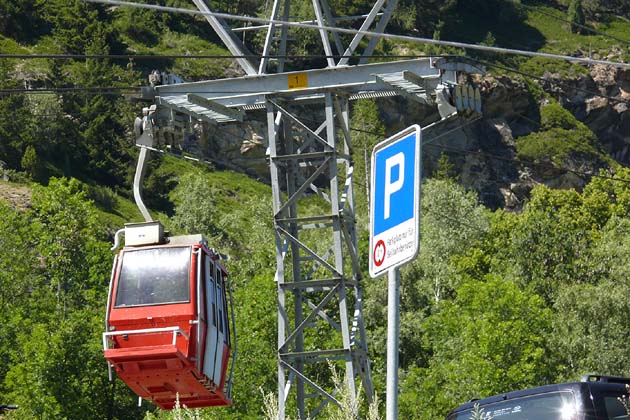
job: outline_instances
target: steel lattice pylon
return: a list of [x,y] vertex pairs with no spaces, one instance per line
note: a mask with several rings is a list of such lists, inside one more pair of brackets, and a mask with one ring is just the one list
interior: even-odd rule
[[[278,420],[284,420],[289,407],[295,407],[299,420],[315,418],[329,402],[338,403],[327,362],[333,360],[343,364],[350,398],[356,398],[361,385],[370,400],[373,390],[362,309],[361,278],[357,248],[352,172],[349,100],[361,98],[400,95],[425,103],[433,103],[432,94],[455,82],[455,69],[443,70],[431,59],[348,66],[349,57],[357,57],[362,64],[369,58],[378,40],[378,35],[372,37],[361,55],[354,54],[363,36],[358,34],[344,46],[339,34],[320,29],[322,48],[327,57],[327,68],[284,73],[284,60],[278,59],[277,74],[266,74],[271,51],[283,57],[287,52],[288,30],[286,26],[269,23],[261,61],[250,59],[248,50],[223,20],[207,15],[209,22],[246,72],[247,77],[154,87],[158,119],[170,121],[163,128],[180,126],[187,121],[200,120],[215,124],[247,120],[250,111],[265,110],[273,202],[277,270],[275,276],[278,294]],[[377,0],[359,29],[382,33],[396,5],[396,0]],[[326,0],[313,0],[314,13],[320,26],[333,27],[336,21]],[[275,0],[271,9],[271,20],[289,20],[291,0]],[[201,11],[212,12],[204,0],[193,0]]]
[[[324,362],[331,360],[343,360],[350,394],[354,397],[357,393],[355,378],[359,378],[369,399],[373,391],[361,305],[360,272],[356,243],[351,151],[349,124],[348,101],[344,95],[336,96],[329,92],[324,95],[322,106],[325,121],[316,128],[310,128],[283,103],[273,98],[268,98],[266,103],[276,243],[278,300],[278,390],[280,418],[284,418],[287,397],[294,386],[296,394],[299,419],[315,417],[328,401],[339,403],[332,392],[315,379],[329,368]],[[308,193],[318,197],[328,205],[318,212],[308,211],[302,202]],[[329,346],[309,335],[307,329],[315,329],[319,335],[323,324]],[[311,406],[308,413],[306,401],[309,397],[321,397],[322,401]],[[289,292],[292,296],[292,308],[287,308]],[[337,139],[337,127],[341,127],[342,137]],[[305,385],[311,390],[311,395],[306,392]]]
[[[313,418],[330,401],[337,402],[328,385],[318,384],[316,377],[309,377],[309,365],[336,359],[345,360],[345,373],[351,399],[357,396],[356,378],[360,378],[370,401],[373,391],[361,304],[360,273],[356,243],[348,98],[327,92],[323,99],[316,99],[317,106],[323,109],[324,123],[312,130],[298,118],[281,98],[266,97],[266,104],[276,246],[278,301],[278,385],[279,419],[284,419],[289,393],[295,388],[298,419]],[[268,73],[269,55],[273,52],[282,57],[287,53],[288,27],[269,23],[260,62],[242,57],[251,54],[222,20],[208,16],[207,19],[233,54],[241,56],[237,61],[248,75]],[[320,37],[329,68],[347,65],[364,35],[356,35],[345,48],[338,33],[321,30]],[[359,29],[382,32],[394,10],[397,0],[377,0]],[[322,348],[322,344],[310,341],[306,330],[317,319],[323,320],[328,329],[340,337],[330,348]],[[325,213],[305,215],[300,203],[304,195],[313,191],[330,206]],[[313,0],[313,10],[320,26],[335,26],[334,16],[327,0]],[[270,20],[290,20],[291,0],[273,0]],[[314,248],[307,236],[315,236],[314,231],[322,231],[328,246]],[[308,415],[306,402],[310,395],[320,395],[323,399]],[[362,63],[369,57],[379,40],[375,36],[369,42],[363,54]],[[193,0],[201,11],[210,11],[208,3],[203,0]],[[277,61],[277,72],[284,72],[284,58]],[[341,127],[342,140],[337,139],[337,127]],[[293,308],[287,308],[288,299],[293,301]],[[343,56],[336,61],[332,58],[333,54]],[[305,383],[310,389],[313,394],[305,392]]]

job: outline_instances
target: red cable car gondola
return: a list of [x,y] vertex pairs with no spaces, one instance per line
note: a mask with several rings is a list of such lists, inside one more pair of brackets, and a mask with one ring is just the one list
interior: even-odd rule
[[201,235],[178,236],[165,238],[159,221],[125,226],[125,246],[115,258],[110,285],[106,319],[106,331],[103,335],[104,356],[121,379],[140,397],[152,401],[162,409],[173,409],[178,397],[181,404],[190,407],[223,406],[231,404],[231,390],[234,361],[234,334],[231,302],[228,285],[228,273],[220,263],[218,255],[207,246]]

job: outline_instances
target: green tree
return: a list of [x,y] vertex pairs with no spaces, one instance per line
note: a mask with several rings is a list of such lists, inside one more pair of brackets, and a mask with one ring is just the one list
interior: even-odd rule
[[[466,190],[452,181],[431,179],[422,184],[421,223],[421,244],[418,258],[401,270],[401,304],[400,359],[401,367],[424,366],[429,354],[423,344],[425,340],[422,324],[425,317],[436,307],[451,298],[462,280],[454,265],[456,258],[464,255],[479,241],[483,239],[489,223],[485,209],[479,204],[475,194]],[[366,297],[365,316],[373,352],[371,356],[380,368],[384,367],[387,309],[387,293],[382,281],[364,283]]]
[[[29,141],[28,130],[31,121],[30,116],[24,96],[18,95],[8,95],[10,96],[0,97],[0,160],[6,163],[9,168],[16,170],[20,168],[22,153]],[[9,66],[4,66],[0,61],[0,79],[7,80],[8,76]],[[0,87],[15,87],[8,83],[4,83],[0,80]]]
[[554,190],[540,186],[531,191],[531,199],[520,216],[498,212],[489,235],[492,240],[485,242],[485,253],[492,256],[488,270],[513,280],[539,294],[552,304],[558,290],[565,285],[580,283],[595,283],[606,277],[604,261],[608,259],[601,253],[594,255],[593,246],[597,243],[612,215],[625,218],[630,207],[630,194],[627,181],[628,171],[623,169],[613,178],[606,176],[594,178],[581,194],[572,190]]
[[109,258],[108,245],[98,239],[103,238],[104,232],[100,229],[93,203],[88,200],[78,180],[58,179],[53,178],[47,188],[39,187],[35,189],[33,196],[33,229],[38,236],[37,251],[41,254],[42,263],[46,270],[46,276],[49,282],[50,290],[54,291],[57,311],[63,313],[68,309],[100,304],[100,297],[104,296],[107,284],[102,280],[108,278],[109,267],[107,262]]
[[434,174],[433,173],[433,178],[441,180],[456,180],[456,169],[454,164],[450,160],[447,154],[442,153],[439,159],[437,164],[437,168]]
[[43,32],[43,23],[39,11],[41,4],[35,0],[5,0],[0,3],[0,33],[6,36],[19,40],[30,41]]
[[174,197],[177,204],[174,209],[175,213],[172,219],[173,226],[180,231],[186,233],[201,233],[208,237],[214,237],[219,235],[223,232],[219,227],[219,219],[217,205],[217,201],[215,195],[219,192],[210,183],[203,172],[199,171],[194,171],[183,175],[179,181],[179,184],[174,193]]
[[81,184],[76,180],[52,178],[49,187],[36,187],[33,193],[31,210],[20,214],[3,207],[0,222],[0,243],[5,244],[0,251],[0,288],[1,320],[0,341],[1,378],[0,389],[7,398],[21,407],[13,416],[20,419],[76,419],[137,418],[139,413],[129,391],[124,387],[113,388],[108,382],[106,365],[102,356],[102,312],[105,306],[111,263],[110,245],[102,241],[105,233],[97,221],[95,206],[86,197]]
[[[122,97],[106,93],[84,92],[79,90],[60,97],[61,109],[52,108],[57,115],[52,121],[39,117],[38,126],[43,119],[43,129],[35,128],[39,136],[54,136],[54,142],[64,146],[60,148],[49,147],[48,152],[63,169],[64,174],[85,180],[93,179],[101,184],[113,187],[123,185],[127,182],[131,168],[130,146],[125,139],[135,114]],[[43,15],[52,28],[52,39],[61,52],[75,54],[105,55],[122,51],[123,47],[111,22],[111,15],[104,6],[77,1],[52,0],[42,3]],[[133,70],[129,70],[108,59],[87,59],[80,61],[72,60],[62,64],[55,62],[50,65],[50,83],[56,87],[72,87],[93,88],[98,92],[104,88],[114,89],[118,86],[128,86],[136,84],[138,76]],[[48,138],[40,144],[49,144]],[[73,115],[72,119],[67,119],[67,114]]]
[[88,46],[93,42],[99,39],[110,45],[118,45],[111,25],[107,25],[110,20],[110,16],[101,5],[73,0],[52,0],[41,3],[43,19],[52,26],[52,33],[54,40],[64,53],[73,54],[82,54],[87,53]]
[[353,102],[352,116],[350,125],[358,131],[352,131],[353,162],[354,166],[353,178],[353,183],[355,190],[356,211],[360,219],[364,218],[365,222],[357,224],[367,226],[367,222],[369,194],[369,173],[372,149],[380,141],[384,139],[385,127],[381,119],[376,101],[369,99],[364,99]]
[[563,379],[575,379],[583,372],[605,372],[612,375],[628,376],[629,372],[630,360],[623,350],[625,338],[629,332],[627,320],[630,316],[630,306],[625,298],[630,291],[630,231],[630,219],[614,215],[603,227],[586,256],[598,281],[593,284],[575,284],[561,289],[554,307],[555,311],[554,324],[558,332],[552,336],[563,359]]
[[630,329],[627,321],[630,316],[630,304],[626,298],[630,292],[630,287],[627,281],[617,282],[606,280],[597,284],[577,285],[568,286],[560,290],[554,308],[554,333],[551,337],[552,344],[561,356],[559,366],[561,370],[558,380],[577,380],[583,373],[598,372],[605,372],[610,375],[626,376],[630,374],[630,358],[624,348]]
[[552,190],[542,186],[535,188],[532,192],[531,200],[520,217],[502,217],[499,224],[495,226],[495,236],[490,253],[493,254],[492,270],[518,282],[523,287],[542,296],[549,302],[553,302],[556,291],[563,284],[589,280],[588,273],[578,262],[578,257],[587,251],[591,238],[590,223],[587,212],[584,218],[578,216],[584,214],[582,207],[582,197],[574,190]]
[[40,163],[36,149],[32,145],[28,145],[26,149],[22,158],[21,162],[21,166],[31,179],[36,180],[38,179]]
[[20,406],[19,418],[44,419],[48,418],[65,419],[105,419],[107,412],[106,407],[110,388],[107,383],[107,372],[101,356],[99,341],[101,326],[100,317],[88,312],[77,311],[67,318],[58,321],[53,329],[48,324],[35,321],[27,322],[21,330],[18,337],[18,344],[21,350],[20,355],[14,359],[6,378],[7,387],[11,390],[8,397]]
[[585,23],[585,17],[582,5],[582,0],[570,0],[569,6],[567,14],[571,25],[570,28],[572,33],[582,33],[582,27]]
[[[109,186],[122,185],[127,178],[131,168],[130,144],[125,140],[125,134],[132,125],[133,112],[129,105],[124,103],[124,99],[118,96],[102,94],[69,97],[65,104],[70,110],[80,115],[78,127],[84,149],[83,169],[98,183]],[[75,73],[76,83],[82,86],[98,88],[106,86],[127,85],[134,83],[135,73],[126,71],[115,65],[109,60],[95,59],[88,59],[84,66],[79,67]],[[108,54],[112,51],[110,45],[105,41],[110,31],[102,24],[93,28],[93,38],[89,39],[85,46],[85,54]]]
[[436,303],[448,296],[458,284],[458,278],[451,265],[452,258],[459,255],[463,255],[482,238],[489,227],[489,223],[485,209],[479,204],[476,194],[468,191],[451,180],[439,180],[431,179],[424,183],[422,189],[421,248],[418,259],[411,266],[410,271],[411,277],[423,279],[423,286],[432,296]]
[[[276,303],[276,285],[273,281],[275,266],[271,205],[266,195],[261,197],[255,192],[240,191],[228,197],[216,187],[212,179],[216,173],[195,169],[181,177],[173,195],[176,202],[174,215],[171,220],[173,228],[182,233],[201,233],[207,237],[211,247],[215,247],[219,252],[229,255],[231,259],[223,262],[228,268],[234,295],[237,346],[238,350],[234,383],[233,406],[220,409],[200,409],[200,417],[206,419],[247,419],[260,417],[263,403],[260,389],[267,393],[276,391],[276,354],[277,340],[275,307]],[[171,418],[165,413],[156,413],[157,418]]]
[[29,314],[25,309],[25,303],[29,301],[33,295],[33,289],[38,287],[41,283],[42,272],[37,267],[38,259],[34,247],[36,239],[26,217],[20,213],[0,202],[0,395],[4,395],[6,389],[2,381],[11,365],[11,358],[18,352],[16,342],[18,332],[24,328],[23,318]]
[[552,314],[541,297],[520,290],[517,284],[492,275],[480,280],[467,282],[458,288],[456,298],[451,301],[445,301],[426,321],[423,326],[426,337],[426,345],[430,347],[432,354],[427,367],[415,367],[408,372],[401,384],[400,409],[401,417],[408,419],[444,418],[445,414],[459,402],[548,382],[555,375],[549,363],[549,347],[547,339],[552,330]]

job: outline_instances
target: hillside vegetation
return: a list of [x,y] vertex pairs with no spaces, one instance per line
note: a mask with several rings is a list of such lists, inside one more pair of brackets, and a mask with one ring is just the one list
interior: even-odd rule
[[[630,328],[630,171],[611,160],[593,132],[566,110],[542,86],[530,83],[540,116],[539,130],[515,139],[519,159],[547,164],[551,173],[579,162],[596,169],[581,190],[556,190],[538,184],[519,213],[481,206],[478,195],[458,185],[458,174],[446,156],[422,187],[422,244],[419,256],[401,272],[400,419],[443,419],[448,410],[467,400],[535,385],[576,379],[587,373],[630,376],[630,354],[625,347]],[[131,127],[142,106],[121,95],[144,84],[151,69],[160,68],[194,81],[240,74],[232,59],[157,58],[149,60],[100,58],[24,59],[0,57],[0,403],[20,404],[6,419],[173,419],[149,404],[138,407],[135,397],[120,380],[109,384],[101,347],[107,291],[113,255],[110,249],[112,233],[127,222],[142,220],[130,194],[136,155]],[[203,419],[262,419],[264,396],[276,392],[276,283],[270,187],[243,174],[166,156],[153,156],[143,191],[152,213],[175,233],[201,232],[232,259],[227,263],[234,286],[239,354],[232,407],[198,412]],[[7,0],[0,2],[0,54],[157,54],[223,55],[227,53],[203,18],[66,0]],[[573,28],[568,20],[570,1],[513,1],[401,0],[389,31],[429,37],[567,54],[629,59],[628,44]],[[362,127],[355,149],[359,245],[365,274],[368,252],[364,149],[370,150],[385,129],[374,101],[355,101],[353,124]],[[381,397],[385,390],[386,289],[383,279],[364,281],[365,313],[375,385]],[[584,25],[620,39],[630,34],[630,8],[625,0],[583,0]],[[541,59],[483,55],[483,61],[540,76],[546,71],[569,78],[584,72],[584,67]],[[212,5],[228,13],[266,16],[270,2],[216,0]],[[456,51],[417,44],[380,43],[377,54],[442,54]],[[317,54],[318,34],[299,29],[292,33],[291,54]],[[337,16],[362,14],[372,5],[365,2],[338,0],[330,2]],[[323,59],[313,56],[292,60],[291,69],[323,67]],[[295,1],[295,19],[310,19],[310,1]],[[162,5],[190,7],[184,0],[165,0]],[[254,35],[246,41],[255,49],[264,41]],[[490,66],[497,78],[506,71]]]

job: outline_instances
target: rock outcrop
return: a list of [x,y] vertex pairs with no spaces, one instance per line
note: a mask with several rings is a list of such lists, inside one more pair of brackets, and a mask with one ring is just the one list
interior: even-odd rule
[[[582,188],[588,179],[577,171],[557,171],[557,177],[540,177],[538,171],[516,158],[515,139],[539,130],[541,122],[540,106],[524,81],[502,76],[487,76],[480,82],[483,98],[483,118],[473,122],[470,118],[457,118],[429,129],[423,134],[426,145],[423,151],[423,175],[430,176],[437,168],[439,159],[444,153],[456,168],[462,184],[478,192],[481,201],[492,208],[520,209],[533,187],[540,183],[556,188]],[[627,105],[630,100],[630,70],[595,65],[588,68],[588,72],[568,79],[555,74],[545,74],[543,79],[535,82],[594,132],[599,142],[599,147],[624,166],[630,164],[630,112]],[[207,155],[220,165],[242,171],[262,180],[268,180],[266,125],[262,114],[259,119],[244,124],[210,127],[206,130]],[[440,119],[436,109],[401,97],[378,99],[380,114],[388,134],[392,134],[412,124],[428,125]]]

